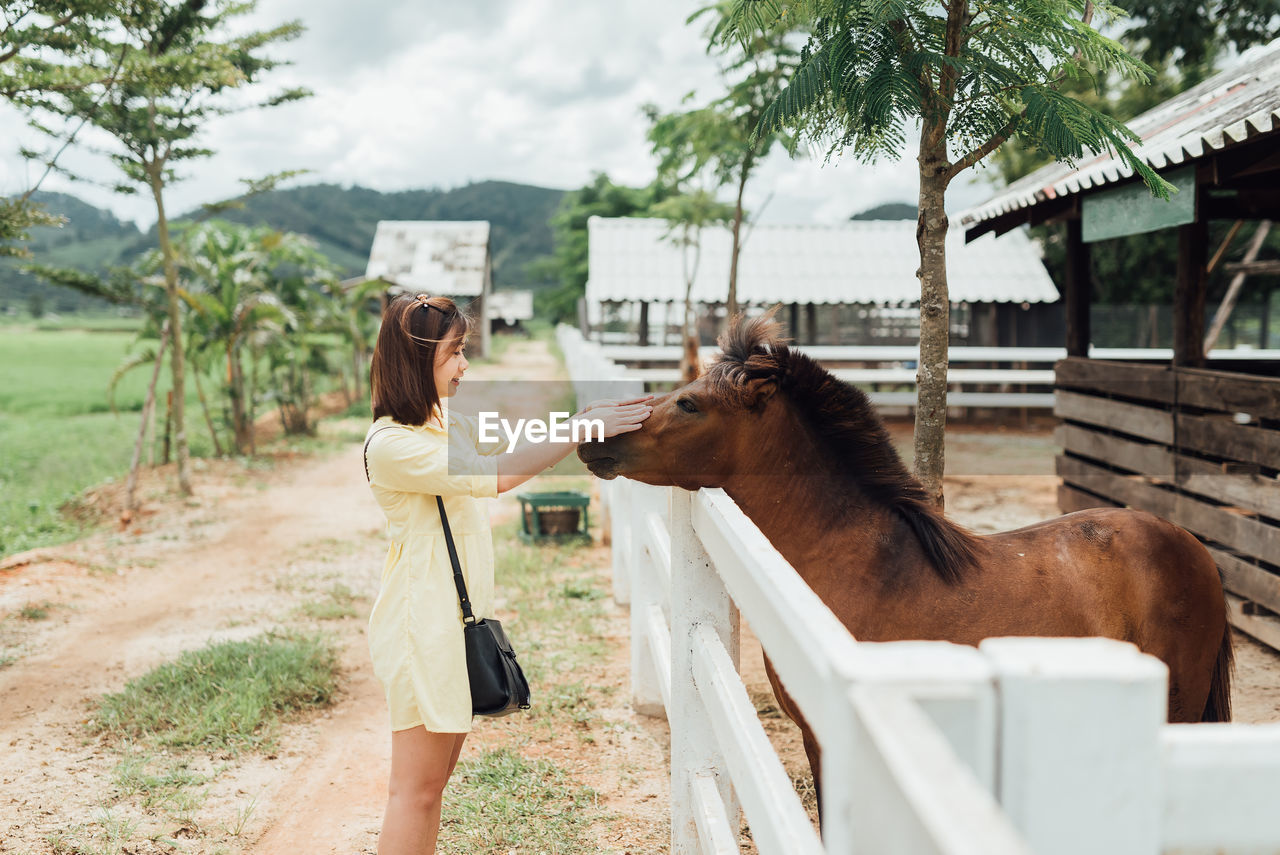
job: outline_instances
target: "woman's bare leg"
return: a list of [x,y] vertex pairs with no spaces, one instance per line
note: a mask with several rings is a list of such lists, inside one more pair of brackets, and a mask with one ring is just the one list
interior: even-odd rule
[[433,733],[420,726],[412,729],[392,732],[392,755],[388,802],[378,845],[378,855],[434,855],[440,821],[443,790],[457,762],[466,734]]

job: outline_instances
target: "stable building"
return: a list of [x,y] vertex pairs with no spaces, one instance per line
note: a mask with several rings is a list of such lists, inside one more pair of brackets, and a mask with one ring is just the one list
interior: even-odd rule
[[489,306],[492,287],[490,240],[490,224],[486,221],[380,221],[377,226],[365,275],[365,279],[380,279],[389,283],[388,295],[425,293],[434,296],[447,296],[466,309],[473,318],[484,319],[479,325],[478,355],[485,356],[490,352]]
[[[1067,358],[1056,366],[1055,413],[1062,419],[1059,504],[1063,511],[1102,506],[1127,506],[1151,511],[1193,532],[1207,545],[1223,575],[1234,625],[1280,649],[1280,410],[1280,350],[1218,350],[1206,346],[1225,316],[1209,327],[1206,315],[1206,277],[1211,258],[1208,221],[1232,220],[1254,236],[1280,215],[1280,41],[1243,53],[1238,64],[1127,123],[1142,140],[1133,152],[1179,189],[1167,202],[1154,197],[1121,159],[1105,155],[1074,165],[1052,164],[1024,178],[957,218],[975,244],[1000,234],[1016,239],[1019,225],[1056,222],[1065,223],[1068,269],[1064,283]],[[1157,362],[1090,360],[1090,247],[1099,240],[1175,228],[1178,240],[1177,257],[1168,259],[1168,274],[1176,283],[1172,358]],[[1280,274],[1280,262],[1256,257],[1259,240],[1241,241],[1212,253],[1227,260],[1237,277],[1220,308],[1227,312],[1243,277]],[[1242,261],[1229,261],[1247,243]]]
[[[915,221],[854,221],[820,225],[760,224],[744,228],[737,276],[737,297],[740,308],[786,305],[780,317],[799,344],[910,344],[918,340],[918,253]],[[585,299],[584,335],[616,343],[664,344],[669,333],[677,341],[683,318],[686,283],[693,278],[692,299],[699,308],[704,343],[710,343],[723,321],[730,272],[732,236],[728,227],[703,228],[696,248],[681,245],[679,231],[662,219],[592,217],[588,223],[588,276]],[[946,244],[954,342],[978,345],[1034,345],[1060,342],[1062,318],[1056,289],[1033,242],[1021,234],[966,244],[961,230],[953,229]]]

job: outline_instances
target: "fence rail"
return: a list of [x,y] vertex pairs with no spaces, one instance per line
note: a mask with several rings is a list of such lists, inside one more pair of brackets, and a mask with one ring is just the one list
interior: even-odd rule
[[[948,403],[955,407],[1009,408],[1014,407],[1049,409],[1055,407],[1053,364],[1067,357],[1065,349],[1038,347],[974,347],[949,348]],[[880,406],[911,407],[915,404],[917,346],[822,346],[810,345],[795,348],[826,364],[831,373],[843,381],[871,387],[869,395]],[[673,383],[679,380],[680,347],[599,344],[587,343],[624,378],[647,384]],[[1169,362],[1173,350],[1157,348],[1092,348],[1090,358],[1134,362]],[[1240,350],[1214,351],[1213,359],[1246,362],[1280,360],[1280,350]],[[699,349],[704,362],[719,351],[714,346]],[[964,367],[980,363],[988,367]],[[881,387],[913,387],[907,390]]]
[[[672,853],[736,853],[740,811],[762,855],[845,855],[849,853],[929,853],[962,855],[1149,855],[1178,852],[1256,853],[1280,851],[1280,814],[1269,805],[1280,786],[1280,725],[1166,725],[1166,667],[1130,645],[1103,639],[988,639],[977,649],[940,642],[858,643],[723,491],[652,487],[621,479],[606,484],[615,561],[615,593],[630,604],[632,619],[632,695],[636,710],[667,717],[671,730]],[[737,673],[739,613],[747,619],[791,696],[813,728],[823,751],[823,833],[820,839],[772,749]],[[599,364],[585,371],[598,379],[617,369]]]

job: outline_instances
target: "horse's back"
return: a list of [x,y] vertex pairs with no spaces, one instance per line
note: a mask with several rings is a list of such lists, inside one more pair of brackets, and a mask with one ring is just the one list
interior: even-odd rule
[[1108,508],[1079,511],[1016,530],[988,536],[993,561],[1019,562],[1018,571],[1007,576],[1055,593],[1046,597],[1045,621],[1078,620],[1081,635],[1099,635],[1129,641],[1165,662],[1171,670],[1171,719],[1198,721],[1208,695],[1210,679],[1226,630],[1226,612],[1221,583],[1215,563],[1206,548],[1190,532],[1151,514],[1138,510]]

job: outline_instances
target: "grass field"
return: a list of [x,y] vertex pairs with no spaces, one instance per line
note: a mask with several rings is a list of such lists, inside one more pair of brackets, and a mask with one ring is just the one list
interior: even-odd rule
[[[82,525],[59,510],[88,486],[127,474],[150,368],[137,368],[121,381],[116,396],[117,413],[111,412],[105,393],[111,376],[136,339],[130,332],[74,329],[45,329],[26,327],[0,327],[0,556],[75,538]],[[194,389],[189,389],[187,413],[193,454],[207,453],[210,441],[202,428]],[[166,367],[158,393],[162,400],[168,387]]]

